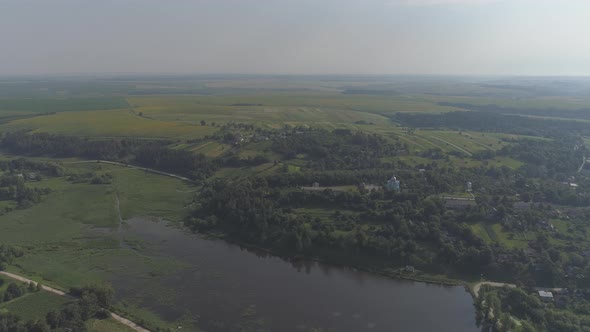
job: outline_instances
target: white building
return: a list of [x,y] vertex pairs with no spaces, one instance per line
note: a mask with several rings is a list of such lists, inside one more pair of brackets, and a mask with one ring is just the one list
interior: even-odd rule
[[541,300],[546,301],[553,301],[554,298],[552,292],[551,292],[540,290],[539,292],[538,290],[539,297],[540,295]]

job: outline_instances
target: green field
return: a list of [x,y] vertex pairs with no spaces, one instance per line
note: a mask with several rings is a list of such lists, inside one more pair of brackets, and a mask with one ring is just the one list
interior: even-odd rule
[[93,137],[139,137],[162,138],[189,139],[199,138],[211,134],[217,130],[213,127],[173,121],[160,121],[138,116],[125,109],[79,112],[65,112],[49,115],[17,120],[2,126],[0,130],[28,129],[37,132],[46,132],[67,135]]
[[[5,303],[0,303],[0,311],[6,311],[17,315],[22,319],[26,321],[33,320],[39,320],[44,321],[48,312],[52,310],[61,310],[65,305],[73,300],[72,298],[61,296],[45,291],[39,291],[41,292],[29,293]],[[118,322],[111,318],[102,320],[92,319],[87,322],[87,326],[90,332],[130,332],[134,330]]]
[[[276,128],[286,125],[318,125],[332,128],[340,124],[353,124],[358,121],[364,121],[379,124],[388,124],[389,120],[383,116],[363,111],[357,111],[355,107],[350,105],[350,100],[342,99],[341,95],[308,94],[302,95],[265,93],[239,96],[156,96],[134,97],[127,98],[135,111],[155,119],[166,121],[179,121],[191,123],[197,123],[203,120],[209,123],[245,122]],[[373,105],[381,101],[383,108],[387,101],[366,100],[366,105]],[[231,106],[237,104],[248,104],[261,106]],[[363,102],[356,99],[354,102]]]
[[[137,250],[142,247],[134,238],[124,239],[127,244],[122,247],[118,233],[118,214],[116,206],[116,197],[119,192],[121,212],[125,219],[143,216],[180,220],[186,212],[185,206],[192,198],[192,189],[180,180],[117,166],[91,164],[64,164],[68,173],[91,171],[111,173],[115,177],[112,185],[71,184],[65,177],[47,179],[38,184],[54,189],[42,202],[26,210],[17,210],[0,216],[0,242],[19,246],[25,250],[25,255],[18,260],[18,264],[8,269],[59,289],[67,289],[72,286],[79,286],[94,282],[109,282],[114,278],[143,278],[147,276],[173,272],[181,266],[179,262],[169,259],[141,254]],[[132,312],[140,318],[149,317],[154,326],[168,326],[168,323],[142,309],[137,309]],[[158,295],[159,285],[154,281],[150,288]],[[128,298],[128,302],[133,303],[133,298]]]
[[34,293],[28,293],[11,301],[0,304],[0,310],[4,309],[19,316],[25,320],[44,320],[47,313],[48,312],[53,309],[60,310],[62,306],[71,301],[71,299],[45,291],[41,291]]
[[95,319],[91,320],[90,319],[87,323],[88,332],[131,332],[136,331],[125,325],[123,325],[111,318],[108,319],[100,320]]
[[530,232],[505,232],[500,224],[487,224],[479,223],[470,225],[470,226],[475,235],[482,239],[487,243],[498,243],[507,248],[514,249],[522,249],[527,248],[529,242],[535,239],[534,233]]
[[64,97],[62,98],[0,98],[0,114],[7,112],[11,112],[27,114],[31,114],[55,112],[83,111],[98,110],[104,110],[122,108],[127,107],[127,103],[124,97],[78,97],[70,98]]
[[196,144],[193,146],[187,147],[188,150],[203,154],[207,156],[212,158],[217,157],[230,150],[231,147],[229,145],[212,141],[201,144]]

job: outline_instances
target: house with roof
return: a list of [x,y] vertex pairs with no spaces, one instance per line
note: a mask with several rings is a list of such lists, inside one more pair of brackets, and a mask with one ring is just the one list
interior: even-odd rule
[[554,299],[553,293],[549,291],[539,290],[538,293],[542,301],[547,302],[552,302]]

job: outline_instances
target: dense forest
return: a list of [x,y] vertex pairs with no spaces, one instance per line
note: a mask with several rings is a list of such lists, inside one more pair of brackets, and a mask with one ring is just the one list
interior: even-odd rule
[[368,134],[358,131],[354,132],[346,129],[337,129],[333,131],[321,130],[296,131],[296,134],[287,136],[283,139],[274,139],[272,146],[272,150],[283,155],[285,159],[292,159],[301,154],[305,154],[309,159],[309,168],[323,170],[359,170],[384,167],[381,158],[387,156],[396,156],[407,151],[407,147],[399,142],[392,143],[377,134]]
[[[586,332],[590,331],[590,318],[586,315],[590,310],[590,294],[586,291],[576,292],[576,302],[574,312],[563,311],[559,312],[548,308],[538,297],[517,288],[502,288],[494,289],[487,287],[483,290],[485,296],[480,297],[476,303],[478,321],[485,327],[498,331],[513,331],[517,328],[523,332],[567,331]],[[577,316],[576,313],[584,313]]]

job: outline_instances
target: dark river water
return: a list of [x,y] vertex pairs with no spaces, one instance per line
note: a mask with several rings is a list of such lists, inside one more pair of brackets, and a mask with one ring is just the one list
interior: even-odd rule
[[314,262],[291,263],[275,256],[257,254],[221,240],[208,240],[168,226],[163,222],[136,219],[127,221],[126,237],[138,239],[148,244],[141,250],[150,256],[171,257],[183,263],[183,268],[159,277],[157,281],[167,289],[159,301],[153,294],[142,297],[143,283],[118,280],[114,284],[117,295],[123,297],[131,295],[142,300],[142,304],[168,320],[192,318],[206,331],[266,330],[271,331],[446,331],[450,332],[477,331],[472,297],[461,287],[448,287],[388,278],[373,274]]

